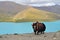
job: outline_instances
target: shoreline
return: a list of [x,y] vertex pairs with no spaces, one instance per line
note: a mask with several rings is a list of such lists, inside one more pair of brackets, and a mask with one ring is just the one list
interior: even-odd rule
[[46,33],[45,31],[45,34],[43,34],[35,35],[34,33],[30,33],[20,34],[10,34],[0,35],[0,40],[60,40],[60,32],[52,32]]

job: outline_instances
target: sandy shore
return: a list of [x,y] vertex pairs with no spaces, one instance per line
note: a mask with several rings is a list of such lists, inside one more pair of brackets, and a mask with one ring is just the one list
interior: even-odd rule
[[50,32],[52,33],[47,33],[38,35],[34,35],[34,33],[21,34],[20,34],[15,35],[17,34],[13,35],[15,34],[10,34],[6,35],[8,34],[2,35],[0,35],[0,40],[60,40],[60,32]]

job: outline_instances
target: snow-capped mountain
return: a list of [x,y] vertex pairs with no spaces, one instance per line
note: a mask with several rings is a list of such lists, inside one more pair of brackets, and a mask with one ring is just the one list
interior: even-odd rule
[[51,2],[47,3],[32,3],[26,5],[37,7],[46,6],[52,6],[57,5],[55,3]]
[[53,2],[42,2],[44,3],[41,2],[39,3],[24,3],[25,5],[34,6],[32,7],[37,7],[48,6],[52,6],[57,5]]
[[54,2],[58,5],[60,5],[60,2]]
[[20,4],[32,6],[37,7],[48,6],[54,6],[57,5],[55,4],[60,5],[60,2],[58,2],[50,0],[44,0],[46,1],[42,0],[28,0],[28,1],[20,3]]
[[51,1],[50,2],[46,1],[37,2],[31,1],[30,2],[20,3],[22,4],[32,6],[36,7],[47,6],[52,6],[56,5],[56,3]]
[[[23,5],[27,5],[36,7],[47,6],[53,6],[57,4],[58,5],[60,5],[60,1],[58,0],[9,0],[7,1],[12,1]],[[5,0],[5,1],[6,1],[7,0]]]

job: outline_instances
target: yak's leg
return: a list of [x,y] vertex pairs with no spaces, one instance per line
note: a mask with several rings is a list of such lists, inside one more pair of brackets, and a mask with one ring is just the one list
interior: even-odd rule
[[37,31],[37,35],[39,35],[39,31]]
[[44,31],[41,31],[41,34],[44,34]]
[[36,30],[34,30],[35,36],[36,34]]
[[35,34],[36,36],[36,32],[34,32]]
[[42,30],[41,33],[42,35]]
[[44,31],[41,33],[44,34]]

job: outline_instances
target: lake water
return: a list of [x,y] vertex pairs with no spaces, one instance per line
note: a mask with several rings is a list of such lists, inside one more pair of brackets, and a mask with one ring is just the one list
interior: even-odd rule
[[[20,34],[27,33],[32,33],[33,31],[32,26],[31,26],[33,22],[26,22],[18,23],[6,22],[0,22],[0,34],[12,34],[16,33]],[[44,32],[55,32],[59,30],[60,30],[60,21],[57,21],[53,22],[44,22],[44,23],[46,26],[46,31]]]

